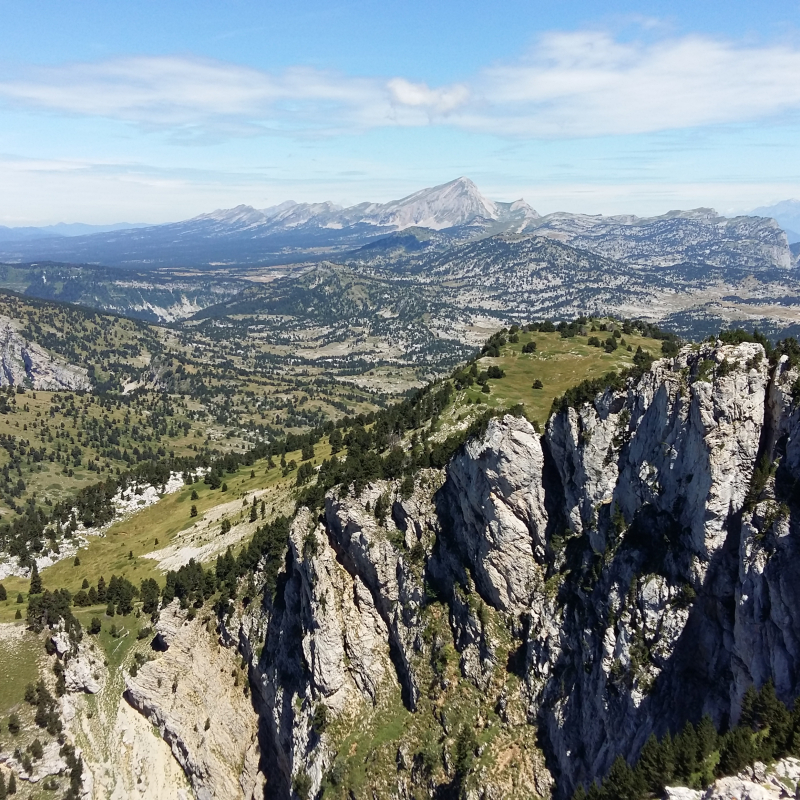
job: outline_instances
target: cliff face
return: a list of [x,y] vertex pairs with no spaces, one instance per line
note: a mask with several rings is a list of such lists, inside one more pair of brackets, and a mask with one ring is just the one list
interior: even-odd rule
[[242,671],[234,650],[221,646],[214,632],[215,621],[210,618],[189,620],[176,601],[160,612],[157,631],[161,652],[138,669],[137,674],[126,676],[125,700],[148,720],[170,747],[173,755],[182,768],[198,800],[217,798],[248,800],[262,796],[263,781],[258,772],[259,750],[257,735],[258,718],[253,709],[245,675]]
[[0,315],[0,386],[26,385],[31,388],[48,391],[69,390],[90,390],[91,383],[86,369],[67,363],[52,356],[39,346],[24,339],[17,330],[18,324],[10,318]]
[[[634,385],[553,416],[541,438],[523,418],[494,419],[483,436],[465,445],[444,471],[419,474],[413,495],[404,499],[394,483],[375,483],[357,497],[345,490],[330,493],[320,518],[301,512],[292,529],[286,576],[274,600],[245,613],[239,630],[262,720],[263,762],[272,797],[288,797],[299,774],[316,791],[342,760],[376,726],[394,719],[392,763],[382,767],[377,744],[370,778],[391,796],[410,797],[416,788],[445,784],[473,797],[547,796],[554,775],[564,796],[579,782],[602,776],[618,753],[633,757],[652,731],[661,734],[707,712],[720,724],[736,719],[746,686],[773,678],[780,698],[790,702],[800,691],[800,591],[795,484],[800,477],[800,416],[791,397],[797,374],[783,359],[772,372],[757,344],[685,348],[675,360],[661,360]],[[467,722],[479,733],[467,777],[452,753],[459,727]],[[419,744],[427,735],[440,744],[440,762],[423,771]],[[382,493],[390,499],[391,512],[381,521],[371,512]]]

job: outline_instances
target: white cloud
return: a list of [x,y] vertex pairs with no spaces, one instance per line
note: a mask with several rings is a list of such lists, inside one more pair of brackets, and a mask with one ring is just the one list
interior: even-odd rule
[[457,84],[447,87],[436,89],[432,89],[423,83],[413,83],[402,78],[393,78],[387,82],[387,87],[393,102],[400,106],[425,109],[434,115],[446,114],[465,104],[469,96],[469,89],[462,84]]
[[651,38],[640,41],[621,41],[603,31],[579,31],[544,35],[523,59],[491,66],[462,82],[436,87],[397,76],[389,79],[356,77],[305,67],[292,67],[280,73],[269,73],[241,65],[183,56],[132,57],[32,70],[24,78],[0,80],[0,100],[63,114],[98,116],[195,135],[247,135],[260,132],[309,133],[343,133],[384,126],[448,125],[512,137],[549,138],[633,134],[762,119],[800,110],[800,50],[787,44],[749,45],[701,36]]
[[459,120],[459,124],[499,133],[504,127],[510,135],[555,136],[588,136],[641,133],[733,122],[749,121],[800,108],[800,51],[784,45],[748,47],[700,36],[666,39],[649,43],[622,43],[601,32],[551,34],[542,38],[526,60],[487,69],[477,79],[478,92],[486,99],[486,107]]

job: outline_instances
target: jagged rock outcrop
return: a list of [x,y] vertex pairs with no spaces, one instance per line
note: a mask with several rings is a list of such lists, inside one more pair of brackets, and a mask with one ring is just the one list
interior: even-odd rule
[[252,707],[245,674],[242,670],[235,652],[219,644],[212,619],[189,618],[175,602],[160,612],[159,635],[167,648],[139,667],[137,673],[126,677],[125,699],[157,728],[183,769],[198,800],[217,798],[260,798],[263,794],[263,776],[258,772],[259,748],[257,733],[257,716]]
[[455,457],[448,470],[448,478],[443,491],[443,503],[450,508],[452,531],[462,557],[474,568],[476,585],[487,601],[505,611],[521,612],[529,607],[535,587],[543,581],[543,566],[545,562],[547,516],[542,482],[543,454],[538,435],[524,419],[509,417],[504,424],[491,423],[485,436],[467,444],[463,451]]
[[91,390],[91,381],[85,368],[70,364],[49,354],[40,346],[25,339],[19,332],[19,324],[7,317],[0,315],[0,386],[27,386],[34,389],[50,391],[66,390]]
[[[390,697],[400,694],[407,710],[418,719],[433,717],[444,750],[440,776],[459,781],[448,748],[456,732],[436,704],[452,703],[452,686],[478,708],[477,729],[486,730],[498,719],[514,742],[537,730],[561,797],[568,797],[577,784],[603,777],[617,754],[633,759],[651,732],[661,736],[706,713],[720,726],[736,722],[744,689],[773,678],[780,699],[790,703],[800,692],[800,582],[796,581],[799,507],[793,490],[800,480],[800,415],[793,397],[798,374],[785,357],[771,367],[759,344],[724,345],[720,342],[684,348],[675,359],[663,359],[621,391],[608,390],[592,402],[554,414],[541,437],[524,418],[491,419],[485,432],[460,450],[444,471],[431,470],[418,477],[413,496],[403,499],[395,482],[376,482],[356,496],[351,486],[330,491],[321,517],[302,511],[293,522],[284,576],[275,596],[241,617],[241,648],[249,659],[265,745],[263,768],[270,777],[272,797],[289,797],[298,775],[315,792],[341,757],[342,740],[389,712]],[[548,796],[553,786],[534,743],[517,762],[532,766],[525,788],[484,767],[472,770],[467,796]],[[407,797],[420,774],[399,731],[397,765],[383,788],[389,796]],[[702,797],[726,797],[748,777],[735,786],[719,783]],[[336,737],[318,724],[321,705],[332,718]],[[382,495],[391,511],[380,521],[373,511]],[[457,684],[453,682],[448,649],[457,654]]]

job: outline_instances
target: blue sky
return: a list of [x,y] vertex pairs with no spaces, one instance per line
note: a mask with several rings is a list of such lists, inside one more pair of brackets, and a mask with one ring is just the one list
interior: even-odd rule
[[547,2],[375,2],[135,2],[0,2],[0,225],[65,222],[171,221],[242,202],[261,208],[285,200],[384,201],[467,174],[493,200],[523,198],[544,214],[555,210],[649,214],[702,205],[733,213],[800,195],[800,2]]

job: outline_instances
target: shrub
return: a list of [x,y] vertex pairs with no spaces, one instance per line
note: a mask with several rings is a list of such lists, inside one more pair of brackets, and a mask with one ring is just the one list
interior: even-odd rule
[[310,776],[304,771],[299,771],[293,778],[292,786],[293,790],[301,800],[309,800],[312,784]]

